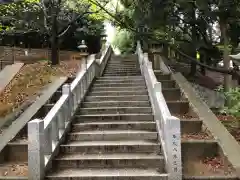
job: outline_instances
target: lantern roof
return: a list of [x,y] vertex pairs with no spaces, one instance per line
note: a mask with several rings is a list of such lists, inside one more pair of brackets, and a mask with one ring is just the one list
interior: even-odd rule
[[87,47],[84,40],[82,40],[80,46],[79,44],[78,49],[81,49],[79,50],[83,49],[87,49]]

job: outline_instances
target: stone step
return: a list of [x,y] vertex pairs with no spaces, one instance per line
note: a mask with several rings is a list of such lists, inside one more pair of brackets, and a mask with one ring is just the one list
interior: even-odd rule
[[155,75],[158,81],[169,80],[171,80],[171,74],[161,74],[155,73]]
[[128,95],[122,96],[118,95],[120,96],[88,96],[85,98],[85,102],[100,101],[107,101],[105,100],[114,101],[148,101],[149,99],[150,98],[146,95]]
[[141,113],[143,114],[105,114],[87,115],[76,115],[74,121],[76,123],[93,122],[106,122],[119,121],[123,121],[132,122],[137,120],[138,121],[154,121],[154,118],[152,114],[145,114]]
[[138,64],[134,63],[125,63],[127,64],[113,63],[115,64],[111,63],[113,64],[108,64],[106,67],[106,68],[111,69],[111,68],[114,69],[139,69],[140,67]]
[[135,63],[119,64],[121,63],[113,63],[109,64],[105,67],[110,68],[117,68],[115,69],[120,68],[139,68],[139,65]]
[[166,101],[179,101],[181,98],[181,92],[179,88],[163,88],[162,90],[164,97]]
[[106,71],[121,72],[136,72],[140,71],[140,68],[138,67],[129,67],[120,66],[116,67],[115,68],[113,67],[106,67],[105,70]]
[[108,68],[108,67],[104,70],[107,72],[138,72],[141,70],[138,68],[119,68],[121,67],[117,68]]
[[110,75],[110,76],[114,74],[118,76],[122,76],[120,75],[127,76],[135,75],[133,76],[137,75],[141,75],[141,72],[139,71],[120,71],[106,70],[104,74],[106,75]]
[[136,61],[109,61],[108,65],[109,64],[138,64],[136,65],[140,64]]
[[113,79],[115,80],[111,79],[98,79],[94,82],[97,83],[134,83],[132,82],[137,83],[144,83],[146,82],[142,79]]
[[137,80],[135,79],[140,80],[138,79],[143,80],[144,80],[144,77],[142,76],[118,76],[120,77],[114,76],[103,76],[98,78],[101,79],[106,80],[104,79],[109,80],[107,79],[113,80],[117,79],[126,80],[124,79],[131,80]]
[[172,80],[163,80],[161,81],[160,81],[162,85],[162,88],[176,88],[176,82]]
[[131,122],[125,121],[117,121],[103,122],[95,121],[97,122],[81,123],[77,123],[72,125],[72,130],[73,132],[91,130],[102,130],[100,131],[107,130],[141,130],[156,131],[156,123],[152,121],[153,122],[145,121],[135,121]]
[[152,113],[152,109],[149,107],[113,107],[109,106],[111,107],[103,107],[85,108],[80,108],[76,114],[78,115],[82,115],[99,114],[129,114],[146,113]]
[[114,68],[123,67],[132,67],[137,68],[138,67],[139,68],[140,67],[138,63],[134,63],[124,62],[126,63],[122,62],[114,62],[116,63],[111,63],[106,65],[107,69],[109,67],[116,67]]
[[172,115],[173,114],[185,114],[189,112],[189,102],[187,101],[167,101],[167,105]]
[[54,180],[58,179],[64,180],[62,179],[81,180],[132,180],[167,180],[169,175],[165,174],[161,174],[157,168],[149,168],[145,169],[141,168],[127,168],[117,169],[109,168],[111,169],[102,168],[96,169],[98,168],[81,169],[75,168],[70,168],[68,169],[60,170],[53,172],[45,177],[48,180]]
[[104,76],[137,76],[141,75],[141,74],[140,70],[139,72],[106,72],[105,71]]
[[110,59],[109,63],[114,63],[119,62],[120,63],[127,62],[138,63],[138,62],[135,58],[134,60],[132,59],[121,59],[123,58],[119,59],[115,59],[115,58],[111,60]]
[[140,72],[140,68],[127,68],[129,69],[125,68],[110,68],[106,67],[105,71],[108,72],[106,71],[113,72]]
[[125,62],[129,62],[138,63],[137,59],[128,59],[118,58],[120,59],[113,58],[113,59],[109,61],[109,63],[118,62],[122,63]]
[[121,59],[123,58],[117,59],[115,58],[109,61],[109,63],[121,62],[119,63],[123,62],[127,62],[138,63],[138,60],[136,59],[132,60],[134,59]]
[[203,123],[202,120],[195,118],[191,118],[193,119],[181,119],[181,133],[184,134],[193,133],[197,133],[202,131],[202,127]]
[[69,154],[80,153],[90,153],[88,154],[94,153],[98,153],[100,152],[104,154],[105,153],[153,153],[160,154],[161,150],[161,148],[160,144],[155,142],[144,140],[135,140],[133,141],[129,140],[109,141],[97,141],[91,140],[93,141],[75,141],[60,145],[60,152],[63,153]]
[[94,102],[84,102],[81,107],[85,108],[100,107],[150,107],[150,102],[148,101],[94,101],[96,102],[92,101]]
[[138,61],[134,61],[124,60],[118,60],[116,61],[109,61],[108,65],[109,64],[129,64],[127,63],[132,64],[139,64]]
[[68,168],[134,168],[158,168],[162,173],[164,170],[164,160],[163,156],[155,154],[143,153],[121,153],[99,154],[85,154],[77,153],[75,154],[69,154],[61,155],[56,158],[53,163],[55,168],[56,167],[61,169]]
[[145,82],[144,81],[140,81],[138,82],[125,83],[121,82],[123,83],[111,82],[98,82],[94,83],[94,87],[124,87],[137,86],[141,85],[144,86],[145,84]]
[[137,59],[133,59],[120,57],[116,57],[112,58],[109,62],[111,63],[112,62],[138,62]]
[[110,67],[106,67],[106,71],[109,71],[107,70],[112,71],[119,71],[117,72],[121,71],[125,72],[126,71],[138,71],[141,69],[134,67],[127,67],[129,68],[125,67],[114,67],[116,68]]
[[89,95],[94,96],[115,96],[122,95],[120,96],[127,95],[148,95],[148,93],[146,89],[142,90],[139,89],[138,91],[93,91],[89,93]]
[[28,143],[27,139],[17,139],[17,140],[9,142],[6,147],[5,147],[3,151],[4,155],[5,158],[9,161],[10,161],[27,162],[28,160],[28,153],[27,155],[28,149]]
[[93,88],[92,86],[91,91],[131,91],[146,90],[147,92],[147,87],[144,85],[141,86],[137,85],[139,86],[124,87],[97,87],[99,86],[95,87],[93,84]]
[[68,134],[68,140],[73,141],[93,141],[91,140],[98,141],[106,141],[125,140],[157,140],[158,135],[157,132],[146,131],[140,130],[111,130],[101,131],[97,130],[95,131],[89,131],[77,132],[73,132]]
[[140,71],[140,68],[133,67],[133,68],[119,67],[114,68],[108,67],[106,67],[106,70],[118,71],[122,72],[129,71],[134,71],[132,72],[136,71]]
[[139,68],[140,67],[138,63],[130,62],[113,62],[111,63],[106,65],[106,67],[116,67],[117,68],[118,66],[122,66],[125,67],[123,66],[129,67],[127,66],[131,67],[135,67],[134,68],[138,67]]

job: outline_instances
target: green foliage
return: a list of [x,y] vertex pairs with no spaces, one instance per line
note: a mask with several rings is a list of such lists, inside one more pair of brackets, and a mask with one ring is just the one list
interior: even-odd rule
[[[25,0],[14,3],[0,5],[0,31],[4,31],[12,30],[26,32],[31,30],[36,31],[46,32],[46,26],[44,26],[44,14],[39,4],[40,0]],[[81,19],[73,23],[74,28],[70,29],[73,31],[84,26],[84,30],[80,34],[86,34],[99,36],[102,32],[104,28],[103,21],[104,23],[104,13],[96,5],[92,3],[88,0],[81,1],[77,0],[68,0],[63,2],[59,7],[59,11],[61,15],[70,16],[70,19],[74,19],[74,18],[86,11],[93,12],[86,15]],[[58,26],[59,32],[60,32],[68,26],[69,20],[65,21],[59,20]],[[51,27],[50,18],[51,14],[50,10],[47,10],[48,15],[47,26]]]
[[223,109],[222,107],[221,113],[228,114],[228,115],[232,115],[238,118],[240,117],[240,87],[230,89],[230,91],[228,92],[224,92],[223,88],[221,85],[218,89],[218,91],[223,93],[225,97],[225,99],[228,99],[229,103],[229,105],[224,107]]
[[126,30],[120,30],[120,32],[119,30],[115,36],[115,39],[113,41],[113,46],[119,49],[121,53],[126,54],[124,53],[128,54],[126,53],[132,53],[134,50],[134,37],[132,33]]
[[[224,45],[217,45],[216,47],[221,51],[223,52],[224,50]],[[232,45],[228,45],[228,47],[227,47],[229,52],[231,52],[232,48],[233,48]]]

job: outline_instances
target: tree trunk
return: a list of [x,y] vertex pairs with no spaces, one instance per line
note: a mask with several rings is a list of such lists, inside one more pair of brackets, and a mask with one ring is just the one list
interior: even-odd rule
[[55,11],[52,15],[52,28],[51,43],[51,65],[55,65],[59,64],[58,49],[58,33],[57,20],[57,16]]
[[[195,9],[195,5],[194,4],[196,3],[193,3],[192,14],[192,16],[191,14],[193,20],[192,31],[192,48],[193,46],[192,53],[192,57],[194,57],[195,59],[196,55],[196,43],[197,33],[195,25],[196,17]],[[191,63],[191,67],[190,76],[195,76],[195,75],[197,71],[197,67],[196,63],[192,61]]]
[[[229,52],[228,48],[229,42],[227,34],[227,24],[224,22],[220,22],[221,33],[222,39],[223,37],[224,47],[223,59],[224,67],[227,70],[231,69],[230,68],[230,61]],[[224,91],[227,92],[230,90],[231,86],[231,75],[225,74],[224,77]],[[226,105],[228,105],[228,99],[226,102]]]
[[[203,52],[205,53],[200,53],[200,62],[204,64],[206,63],[206,55],[205,54],[207,53]],[[206,75],[206,71],[205,67],[201,66],[201,73],[202,75]]]

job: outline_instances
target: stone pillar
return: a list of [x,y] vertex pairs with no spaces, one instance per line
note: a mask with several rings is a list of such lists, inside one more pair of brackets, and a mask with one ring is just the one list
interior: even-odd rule
[[31,180],[43,180],[44,178],[45,169],[44,152],[44,121],[39,119],[37,119],[30,121],[28,124],[28,162],[29,172],[28,179]]
[[160,44],[153,44],[151,50],[152,55],[153,53],[153,69],[156,70],[161,70],[161,64],[162,60],[161,55],[163,51],[162,45]]

